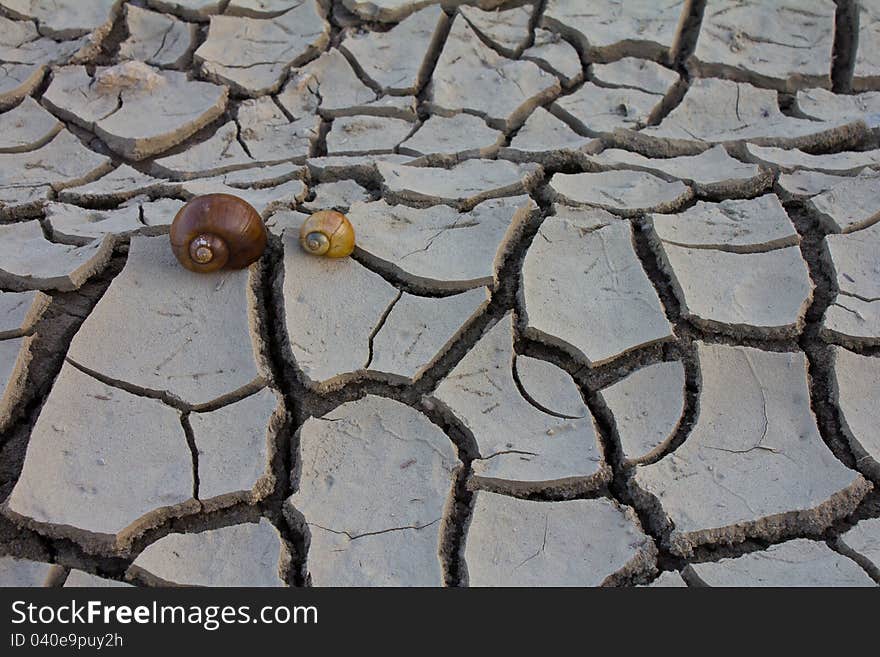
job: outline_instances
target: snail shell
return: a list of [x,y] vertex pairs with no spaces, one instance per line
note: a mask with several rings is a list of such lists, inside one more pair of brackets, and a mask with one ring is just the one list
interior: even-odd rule
[[341,258],[349,256],[354,251],[355,241],[354,228],[346,216],[336,211],[328,210],[322,210],[311,215],[303,224],[300,230],[300,244],[305,251],[312,254],[333,258]]
[[171,225],[170,236],[172,251],[184,267],[194,272],[205,273],[216,271],[222,268],[237,269],[243,268],[260,258],[267,245],[267,233],[263,220],[257,211],[246,201],[233,195],[220,193],[198,196],[190,200],[178,211]]

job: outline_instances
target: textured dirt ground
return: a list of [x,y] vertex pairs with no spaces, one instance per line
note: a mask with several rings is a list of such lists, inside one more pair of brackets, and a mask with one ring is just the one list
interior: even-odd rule
[[[749,1],[411,0],[0,0],[0,586],[311,585],[877,586],[880,578],[880,155],[880,1]],[[194,275],[176,263],[166,237],[173,214],[195,195],[224,191],[244,197],[261,213],[272,235],[265,257],[246,270]],[[357,230],[357,251],[341,262],[308,256],[297,245],[299,225],[321,207],[346,211]]]

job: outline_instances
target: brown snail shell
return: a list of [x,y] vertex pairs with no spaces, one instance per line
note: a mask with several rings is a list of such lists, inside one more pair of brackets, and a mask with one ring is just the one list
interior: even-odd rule
[[349,256],[354,251],[355,241],[354,228],[346,216],[336,211],[330,210],[322,210],[311,215],[303,224],[300,230],[300,244],[305,251],[311,254],[334,258],[341,258]]
[[233,195],[218,193],[198,196],[190,200],[178,211],[171,225],[170,236],[172,251],[184,267],[194,272],[205,273],[216,271],[222,268],[237,269],[246,267],[261,257],[266,247],[268,237],[264,223],[259,213],[246,201]]

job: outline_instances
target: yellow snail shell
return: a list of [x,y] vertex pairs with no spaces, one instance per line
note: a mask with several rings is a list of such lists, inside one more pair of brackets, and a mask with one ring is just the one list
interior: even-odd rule
[[311,254],[334,258],[341,258],[349,256],[354,251],[355,241],[354,227],[344,214],[332,210],[322,210],[311,215],[303,224],[300,230],[300,244],[305,251]]

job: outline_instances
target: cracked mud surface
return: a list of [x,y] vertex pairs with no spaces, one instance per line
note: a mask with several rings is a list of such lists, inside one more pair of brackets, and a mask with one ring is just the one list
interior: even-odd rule
[[[0,585],[51,586],[381,586],[776,586],[880,584],[880,200],[880,5],[874,1],[740,2],[597,0],[586,13],[580,0],[287,0],[272,1],[56,0],[50,3],[0,1]],[[267,254],[247,270],[196,276],[177,265],[166,242],[170,221],[184,202],[208,191],[238,194],[253,204],[271,229]],[[346,211],[358,231],[353,257],[335,262],[308,256],[297,246],[299,224],[321,207]]]

